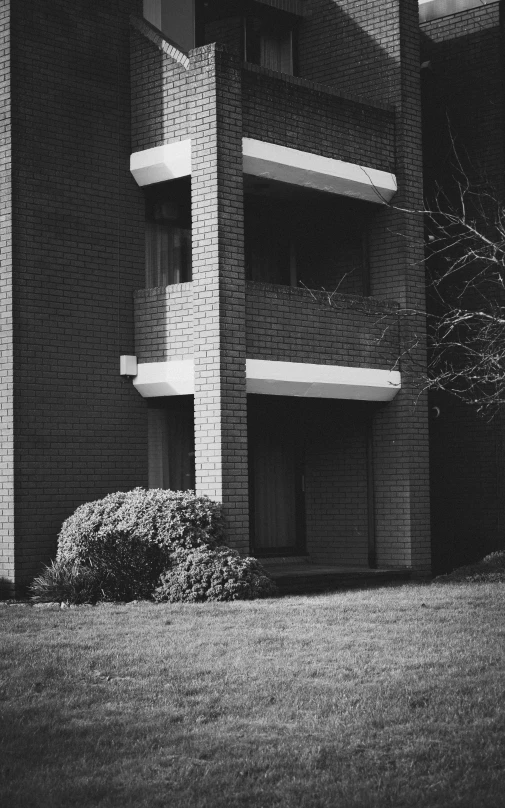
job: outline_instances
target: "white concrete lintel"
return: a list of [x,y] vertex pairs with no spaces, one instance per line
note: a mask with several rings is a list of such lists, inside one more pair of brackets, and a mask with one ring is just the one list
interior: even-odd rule
[[133,385],[143,397],[190,395],[194,393],[194,365],[192,357],[162,362],[139,363],[137,376],[133,380]]
[[166,144],[156,147],[132,153],[130,157],[130,170],[139,187],[191,175],[191,140],[187,139]]
[[396,192],[397,188],[396,177],[391,173],[278,145],[248,138],[243,138],[243,167],[244,173],[279,181],[382,204],[388,203]]
[[391,401],[401,387],[401,374],[397,371],[329,365],[247,359],[246,364],[247,393],[318,398],[343,399],[367,401]]

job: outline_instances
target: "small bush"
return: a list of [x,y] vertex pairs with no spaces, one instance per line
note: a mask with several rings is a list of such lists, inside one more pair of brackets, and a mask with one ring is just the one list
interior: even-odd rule
[[53,561],[43,572],[40,576],[36,577],[29,588],[33,601],[38,602],[62,601],[75,604],[94,603],[98,601],[102,594],[101,580],[96,570],[78,564],[74,562],[62,561]]
[[58,600],[61,586],[65,589],[69,580],[87,574],[83,570],[92,570],[100,590],[99,599],[122,600],[151,597],[161,572],[170,565],[172,555],[176,550],[193,548],[201,545],[216,546],[223,541],[221,506],[206,497],[197,497],[194,493],[154,489],[148,490],[137,488],[132,491],[114,493],[102,499],[80,506],[63,524],[59,535],[56,564],[49,568],[37,583],[38,591],[44,586],[47,590],[47,598],[52,599],[49,593],[53,581],[54,600]]
[[258,561],[252,557],[243,558],[234,550],[223,547],[200,547],[192,550],[182,550],[174,554],[171,567],[161,576],[160,583],[154,594],[155,601],[182,602],[223,601],[250,599],[276,595],[277,588]]
[[505,551],[497,551],[490,554],[477,562],[460,567],[450,573],[436,577],[435,581],[440,583],[463,582],[505,582]]

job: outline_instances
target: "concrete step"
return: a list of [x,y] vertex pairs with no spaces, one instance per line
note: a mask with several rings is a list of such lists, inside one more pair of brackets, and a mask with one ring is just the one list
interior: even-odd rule
[[365,588],[397,584],[409,581],[411,577],[411,571],[403,568],[375,569],[356,567],[322,565],[300,560],[287,562],[283,560],[270,558],[265,564],[266,559],[259,559],[272,579],[274,580],[282,594],[296,594],[343,590],[355,588]]

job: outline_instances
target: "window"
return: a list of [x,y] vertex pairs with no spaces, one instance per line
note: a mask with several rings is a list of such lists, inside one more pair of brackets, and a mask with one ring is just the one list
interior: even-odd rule
[[150,488],[181,490],[194,489],[195,485],[193,406],[193,396],[179,396],[172,398],[151,399],[148,404],[148,483]]
[[273,9],[265,8],[263,16],[248,16],[245,21],[245,60],[280,73],[294,74],[294,44],[295,40],[294,21],[291,16],[280,12],[273,13]]
[[151,186],[146,192],[145,256],[146,274],[146,287],[150,288],[167,286],[171,284],[191,281],[191,239],[190,178],[183,179]]

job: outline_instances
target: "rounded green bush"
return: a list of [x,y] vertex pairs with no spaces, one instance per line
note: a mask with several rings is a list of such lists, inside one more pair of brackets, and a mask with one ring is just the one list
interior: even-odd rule
[[151,597],[161,572],[169,566],[174,551],[202,546],[216,546],[223,541],[221,506],[206,497],[198,497],[192,492],[137,488],[131,491],[111,494],[99,500],[81,505],[63,524],[58,539],[57,563],[73,563],[96,571],[104,598],[113,600]]
[[254,558],[241,556],[234,550],[224,547],[202,547],[179,551],[172,556],[172,566],[161,576],[160,583],[154,593],[155,601],[182,602],[223,601],[251,599],[276,595],[277,589],[259,562]]

